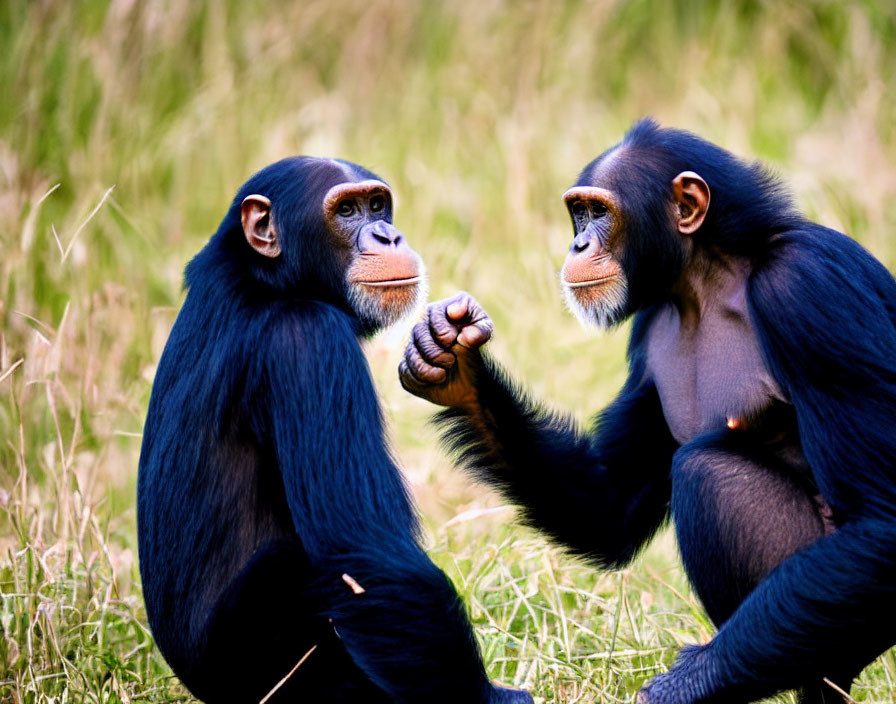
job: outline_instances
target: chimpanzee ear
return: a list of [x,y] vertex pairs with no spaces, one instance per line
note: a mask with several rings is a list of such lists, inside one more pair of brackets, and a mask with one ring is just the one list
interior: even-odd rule
[[271,213],[272,203],[267,197],[257,194],[253,194],[246,197],[241,203],[241,218],[243,230],[248,243],[258,252],[266,257],[275,258],[282,254],[278,236]]
[[674,199],[676,204],[677,226],[680,233],[690,235],[697,231],[704,221],[710,202],[710,190],[707,184],[697,173],[690,171],[684,171],[677,175],[672,181]]

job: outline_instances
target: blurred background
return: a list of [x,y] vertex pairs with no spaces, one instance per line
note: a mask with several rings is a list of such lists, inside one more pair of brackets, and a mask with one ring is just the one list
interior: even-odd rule
[[[145,622],[136,563],[134,496],[141,430],[156,363],[180,304],[182,268],[216,228],[237,188],[254,171],[289,154],[337,156],[368,166],[390,182],[397,196],[396,221],[428,264],[433,300],[465,288],[479,298],[496,321],[492,353],[540,397],[586,421],[614,395],[624,376],[626,327],[607,335],[586,331],[563,309],[556,277],[572,233],[560,197],[581,168],[643,115],[696,132],[747,158],[765,160],[790,184],[799,205],[811,218],[852,235],[894,269],[896,224],[896,6],[887,0],[720,3],[520,0],[269,2],[161,0],[0,0],[0,546],[0,702],[182,702],[187,696],[153,646]],[[514,523],[514,510],[452,468],[427,422],[434,408],[401,392],[395,373],[408,325],[375,338],[367,347],[399,457],[424,513],[431,553],[467,599],[491,676],[532,689],[540,702],[629,702],[643,680],[670,665],[679,645],[708,640],[713,631],[683,579],[673,537],[666,533],[628,570],[600,575]],[[896,659],[891,651],[867,669],[852,695],[859,701],[893,701]],[[289,585],[272,585],[273,599],[290,599]]]

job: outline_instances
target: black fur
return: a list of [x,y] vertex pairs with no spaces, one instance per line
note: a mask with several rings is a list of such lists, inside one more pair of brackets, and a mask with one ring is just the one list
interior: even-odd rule
[[[676,445],[665,424],[659,400],[652,384],[642,383],[645,359],[638,342],[644,326],[637,324],[630,347],[630,378],[616,400],[595,419],[594,427],[586,433],[578,429],[572,420],[532,402],[491,359],[485,356],[477,377],[477,389],[482,406],[490,412],[474,422],[459,409],[445,409],[436,419],[446,425],[445,441],[481,479],[496,487],[522,508],[524,520],[602,567],[614,568],[626,565],[666,521],[671,488],[668,470]],[[488,432],[483,435],[480,422],[488,423]],[[595,511],[595,501],[599,499],[601,511]]]
[[[509,695],[489,685],[465,610],[452,585],[420,548],[416,512],[387,446],[379,403],[358,338],[365,333],[347,303],[344,277],[330,251],[321,213],[322,197],[333,184],[375,177],[368,171],[344,162],[294,157],[261,170],[242,187],[215,235],[186,268],[187,296],[160,362],[149,407],[140,462],[138,512],[140,564],[148,617],[158,646],[176,673],[196,696],[208,702],[258,702],[313,647],[317,647],[274,698],[279,702],[529,702],[528,695]],[[240,223],[240,202],[251,192],[270,197],[281,238],[282,256],[273,260],[260,256],[246,243]],[[346,573],[366,590],[357,595],[342,578]]]
[[[627,233],[623,267],[630,282],[629,310],[636,318],[629,348],[630,376],[619,396],[584,433],[570,419],[532,404],[488,358],[482,358],[477,381],[483,412],[444,411],[440,416],[447,442],[476,474],[519,503],[528,522],[602,567],[617,567],[629,562],[672,511],[688,576],[720,630],[710,644],[685,652],[670,672],[655,679],[644,691],[650,702],[746,701],[789,688],[803,688],[804,702],[841,701],[821,680],[825,676],[847,689],[853,677],[896,639],[896,280],[869,253],[845,236],[804,220],[793,208],[783,188],[758,164],[746,164],[697,136],[642,121],[620,143],[586,167],[577,184],[607,186],[621,199]],[[695,236],[700,246],[720,256],[747,257],[752,265],[746,300],[766,367],[788,400],[770,409],[757,429],[744,433],[723,430],[678,447],[668,430],[654,385],[645,374],[645,334],[658,305],[667,301],[684,264],[682,246],[670,233],[671,182],[679,172],[693,170],[706,180],[713,195],[707,217]],[[792,428],[802,447],[803,464],[782,461],[774,437]],[[710,498],[722,488],[732,500],[715,503]],[[819,501],[828,504],[832,533]]]

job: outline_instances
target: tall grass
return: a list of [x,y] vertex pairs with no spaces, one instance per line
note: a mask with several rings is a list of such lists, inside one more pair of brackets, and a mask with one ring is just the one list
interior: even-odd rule
[[[583,330],[562,310],[555,276],[570,234],[559,196],[585,162],[617,140],[631,121],[646,114],[704,135],[743,155],[766,159],[792,184],[800,206],[819,222],[851,233],[893,269],[896,264],[896,157],[896,8],[889,2],[663,2],[458,0],[443,3],[400,0],[269,2],[159,0],[3,0],[0,11],[0,387],[0,700],[19,703],[181,701],[186,695],[151,645],[136,570],[134,486],[142,423],[156,362],[179,304],[182,266],[215,228],[237,186],[254,170],[296,152],[349,158],[382,173],[397,191],[397,222],[428,263],[434,298],[464,287],[479,297],[497,321],[493,352],[540,395],[584,419],[611,398],[623,378],[625,330],[598,337]],[[394,374],[405,329],[374,340],[368,355],[393,427],[394,441],[430,527],[432,552],[468,600],[492,676],[531,687],[543,702],[629,701],[641,682],[670,663],[679,644],[711,638],[712,629],[687,587],[668,534],[628,571],[599,575],[512,523],[512,511],[453,471],[426,424],[432,408],[400,391]],[[896,691],[896,659],[890,652],[868,669],[853,695],[861,701],[891,701]]]

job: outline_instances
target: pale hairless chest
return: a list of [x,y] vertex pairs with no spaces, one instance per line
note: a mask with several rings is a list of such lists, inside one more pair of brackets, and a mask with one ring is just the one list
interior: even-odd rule
[[[670,433],[679,444],[684,445],[704,434],[730,429],[751,432],[776,461],[775,466],[790,479],[799,481],[812,498],[826,535],[835,531],[836,521],[829,506],[819,492],[811,470],[802,450],[793,409],[766,366],[751,319],[747,301],[747,287],[752,265],[742,258],[708,261],[699,275],[691,277],[677,302],[665,305],[654,314],[647,335],[647,375],[655,384]],[[714,295],[703,295],[709,289]]]
[[[750,419],[758,419],[774,402],[785,400],[778,386],[766,368],[747,307],[746,290],[750,267],[745,260],[731,259],[710,264],[698,280],[692,280],[679,304],[668,303],[656,313],[651,323],[647,339],[647,373],[656,385],[671,434],[682,445],[701,434],[722,428],[727,424],[737,427]],[[713,296],[702,296],[703,290],[711,284]]]

